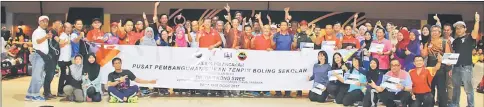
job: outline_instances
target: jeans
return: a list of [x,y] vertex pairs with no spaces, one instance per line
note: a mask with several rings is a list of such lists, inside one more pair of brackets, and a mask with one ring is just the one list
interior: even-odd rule
[[472,83],[472,74],[473,66],[471,65],[467,65],[465,66],[454,66],[453,70],[452,71],[452,77],[453,87],[454,85],[453,93],[452,102],[450,107],[460,107],[459,105],[461,89],[460,87],[462,82],[463,84],[464,82],[464,89],[466,93],[467,97],[467,103],[468,103],[467,107],[474,107],[474,95]]
[[[450,72],[450,67],[445,66],[447,65],[442,65],[441,67],[436,73],[432,81],[431,86],[431,93],[433,96],[437,96],[437,99],[439,107],[447,107],[448,101],[448,94],[446,90],[447,87],[446,80],[448,73],[449,70]],[[436,90],[435,90],[437,87],[437,94],[435,94]],[[434,102],[436,101],[431,100]]]
[[[432,107],[434,102],[433,101],[434,98],[432,94],[430,93],[426,93],[422,94],[415,94],[416,101],[415,99],[411,107]],[[443,106],[438,106],[441,107]]]
[[40,96],[40,90],[43,85],[45,76],[46,75],[44,69],[44,61],[38,53],[34,53],[30,55],[29,59],[32,65],[32,70],[31,81],[28,89],[27,96]]
[[125,101],[122,99],[127,98],[128,98],[132,96],[136,95],[136,93],[137,93],[139,89],[138,86],[134,85],[136,86],[129,86],[129,88],[127,89],[120,89],[120,90],[115,87],[108,87],[108,91],[110,95],[115,97],[120,101]]
[[71,66],[71,62],[67,62],[59,61],[58,64],[60,68],[60,72],[61,70],[60,74],[58,86],[58,94],[64,94],[63,88],[66,84],[66,77],[67,79],[66,70],[67,69],[70,64]]

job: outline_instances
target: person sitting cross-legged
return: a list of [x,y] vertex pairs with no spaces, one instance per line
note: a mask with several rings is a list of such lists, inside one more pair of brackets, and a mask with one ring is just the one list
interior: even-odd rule
[[156,84],[156,80],[145,80],[138,78],[129,70],[125,70],[121,69],[122,64],[122,60],[119,58],[115,58],[111,61],[115,69],[115,71],[110,73],[108,76],[108,91],[110,96],[109,98],[109,102],[112,103],[136,103],[138,99],[137,94],[137,93],[139,89],[137,85],[130,86],[130,80],[142,84]]

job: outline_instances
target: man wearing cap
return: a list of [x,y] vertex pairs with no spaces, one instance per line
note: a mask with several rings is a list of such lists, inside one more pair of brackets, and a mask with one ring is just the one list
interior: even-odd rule
[[49,51],[48,41],[47,40],[52,37],[52,34],[47,34],[45,28],[46,30],[48,26],[49,18],[46,16],[42,16],[38,18],[39,27],[35,30],[34,31],[32,35],[32,42],[33,47],[35,50],[35,52],[31,54],[29,58],[32,65],[32,76],[31,80],[27,94],[25,98],[26,101],[45,101],[45,98],[41,97],[40,94],[40,88],[41,88],[44,81],[44,77],[45,73],[44,68],[45,62],[41,55],[46,55]]
[[457,63],[455,64],[451,74],[454,86],[453,90],[453,94],[452,101],[449,107],[459,107],[461,88],[459,88],[463,82],[464,86],[464,89],[467,95],[467,107],[474,107],[474,93],[472,83],[472,74],[473,70],[472,55],[472,51],[476,44],[476,42],[479,38],[479,33],[478,35],[480,16],[476,11],[475,17],[475,21],[474,28],[469,36],[466,32],[466,25],[463,21],[459,21],[454,24],[455,32],[455,36],[456,38],[452,44],[452,48],[454,53],[460,53]]
[[88,32],[87,35],[87,40],[88,42],[103,43],[108,40],[106,39],[108,38],[104,38],[104,32],[102,31],[101,30],[102,23],[100,19],[98,18],[94,18],[92,22],[92,25],[93,29]]
[[[296,33],[295,37],[296,35],[296,47],[295,45],[294,49],[299,50],[301,46],[301,43],[313,43],[313,38],[312,40],[311,37],[316,35],[314,34],[313,29],[316,26],[312,26],[313,28],[308,28],[308,24],[306,20],[302,20],[300,23],[301,32],[297,33]],[[315,38],[314,38],[315,41],[317,39]],[[300,94],[298,91],[298,95]]]

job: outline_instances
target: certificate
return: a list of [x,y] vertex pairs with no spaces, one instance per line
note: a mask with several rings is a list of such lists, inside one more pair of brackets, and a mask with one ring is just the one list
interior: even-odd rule
[[314,49],[314,43],[302,42],[300,42],[300,49]]
[[383,52],[384,46],[384,44],[372,43],[371,44],[369,51],[372,52],[376,53],[379,52]]
[[338,70],[332,70],[328,72],[330,74],[327,74],[331,77],[329,77],[329,81],[333,81],[337,80],[337,77],[332,75],[334,72],[338,73],[339,76],[343,75],[343,71],[340,69]]
[[333,50],[334,51],[335,46],[336,48],[336,41],[322,41],[321,48],[322,49],[326,51],[327,50]]
[[315,93],[319,95],[322,95],[323,91],[317,88],[312,88],[310,91]]
[[344,84],[357,84],[355,83],[359,82],[359,75],[357,74],[351,74],[348,76],[347,77],[344,82],[346,83]]
[[401,90],[399,89],[395,86],[398,86],[396,85],[400,83],[401,79],[393,77],[387,76],[390,77],[379,86],[393,90]]
[[447,64],[456,64],[458,60],[460,54],[458,53],[444,53],[443,57],[442,58],[442,63]]

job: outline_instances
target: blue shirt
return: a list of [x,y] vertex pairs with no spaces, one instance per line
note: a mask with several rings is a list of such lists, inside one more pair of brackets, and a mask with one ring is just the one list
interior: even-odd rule
[[279,32],[275,34],[274,35],[273,41],[274,41],[276,45],[276,49],[274,50],[278,50],[289,51],[291,50],[291,46],[294,38],[293,39],[294,35],[293,35],[289,33],[288,33],[284,35]]
[[72,40],[71,38],[71,46],[72,50],[71,57],[73,57],[79,54],[80,44],[81,43],[76,43],[75,44],[74,39],[78,37],[77,36],[80,36],[80,32],[76,31],[78,30],[73,30],[73,34],[74,33],[78,35],[76,36],[71,36]]
[[310,76],[310,80],[314,80],[314,82],[313,87],[314,87],[318,84],[325,85],[323,86],[328,86],[329,81],[328,72],[329,71],[331,70],[331,66],[328,64],[321,64],[323,65],[318,64],[314,64],[313,69],[313,73],[311,77]]
[[[348,73],[350,72],[347,72],[349,77],[349,75],[354,74],[352,75],[357,75],[360,77],[358,78],[360,83],[362,84],[367,82],[366,76],[358,71],[359,70],[354,69],[352,73],[350,74]],[[348,92],[352,92],[351,91],[359,89],[360,90],[366,86],[359,86],[352,84],[350,84],[349,87]]]

